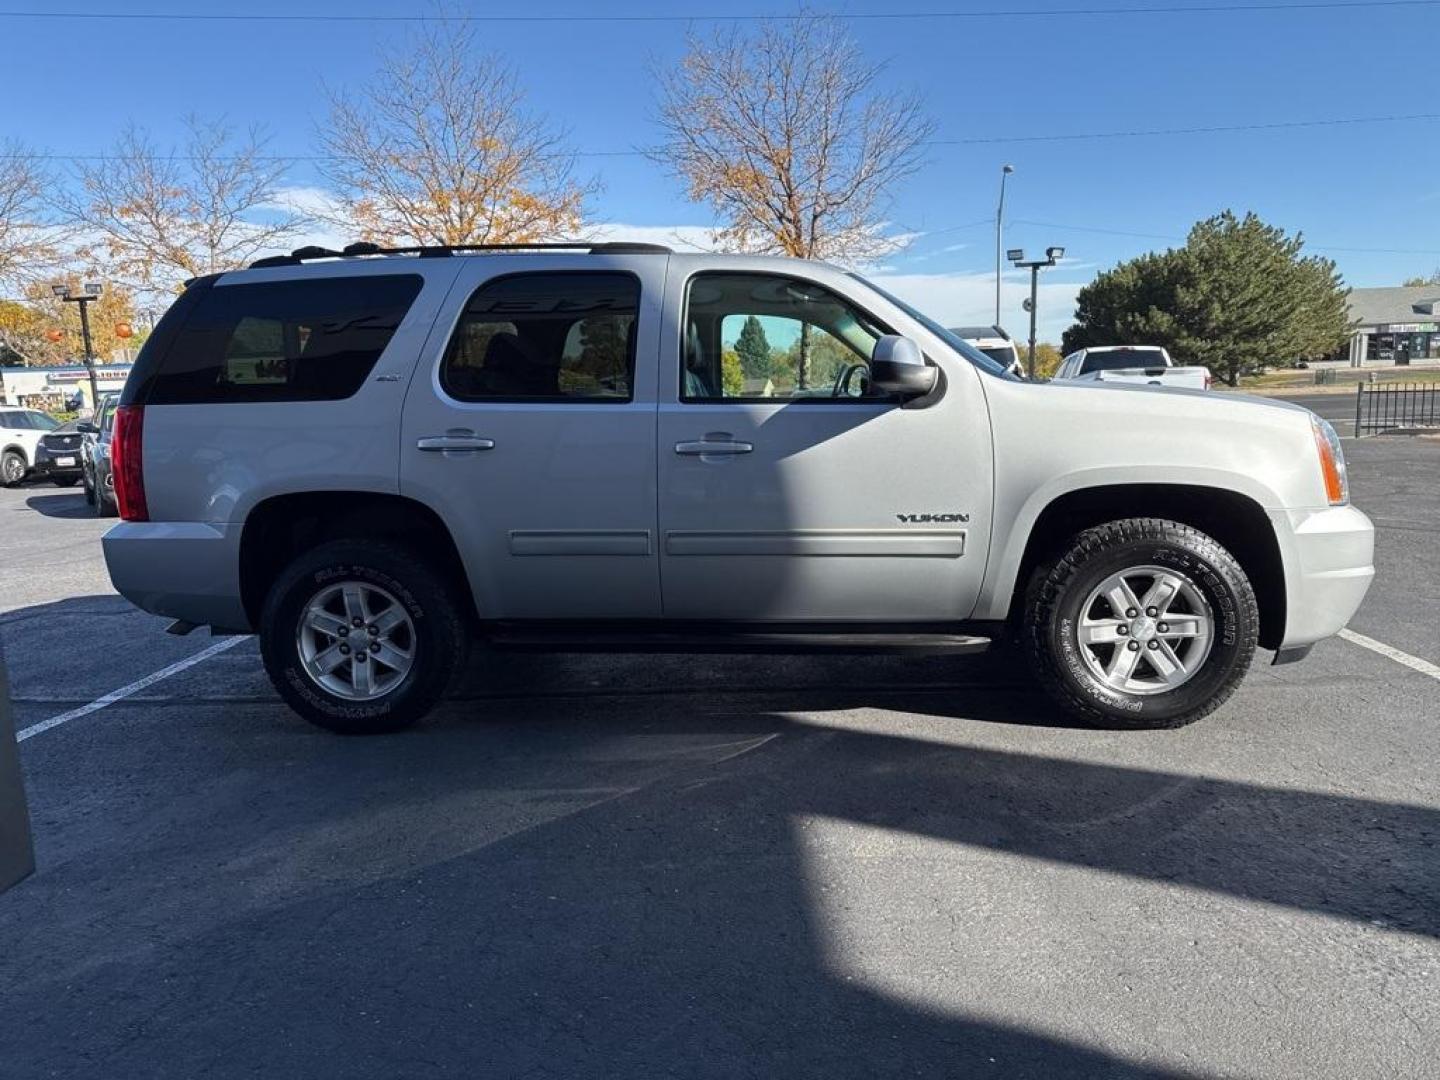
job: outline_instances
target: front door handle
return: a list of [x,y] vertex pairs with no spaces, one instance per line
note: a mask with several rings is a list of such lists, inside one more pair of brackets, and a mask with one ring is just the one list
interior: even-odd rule
[[735,455],[751,453],[755,447],[749,442],[719,439],[708,435],[705,439],[690,441],[683,441],[675,443],[675,453],[686,456],[698,456]]
[[458,451],[480,451],[494,449],[495,440],[470,434],[451,433],[446,435],[423,437],[417,440],[417,448],[422,451],[435,452]]

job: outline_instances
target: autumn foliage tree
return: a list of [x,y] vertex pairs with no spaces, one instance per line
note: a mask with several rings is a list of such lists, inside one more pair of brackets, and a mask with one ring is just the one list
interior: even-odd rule
[[379,71],[350,94],[331,90],[331,111],[319,138],[325,157],[321,168],[339,196],[335,224],[356,231],[361,238],[389,244],[415,243],[445,245],[538,241],[577,233],[592,185],[575,179],[573,157],[563,148],[563,136],[543,118],[527,112],[515,73],[504,61],[480,52],[471,23],[443,21],[428,23],[383,57]]
[[691,197],[712,207],[722,223],[716,237],[724,248],[857,262],[894,250],[896,241],[884,235],[889,199],[894,186],[921,166],[923,145],[933,129],[915,96],[881,88],[882,65],[868,61],[837,20],[804,13],[796,17],[719,30],[709,38],[691,37],[685,57],[675,69],[656,71],[661,88],[659,120],[665,139],[654,156],[686,183]]
[[[48,366],[77,362],[83,355],[83,341],[76,304],[63,301],[53,295],[49,284],[33,282],[24,287],[24,299],[0,301],[0,364],[22,364],[28,366]],[[109,362],[121,348],[138,348],[146,330],[138,324],[132,296],[123,286],[111,285],[88,307],[93,352],[100,362]],[[56,280],[78,288],[83,281],[96,280],[97,274],[78,275],[61,274]],[[121,327],[129,330],[129,336],[122,336]]]
[[63,188],[55,198],[56,208],[82,241],[77,256],[105,267],[105,277],[159,300],[174,294],[189,277],[242,267],[259,254],[281,247],[306,224],[303,215],[280,206],[279,188],[286,163],[266,154],[267,139],[258,128],[237,136],[224,122],[187,118],[186,139],[177,149],[162,149],[139,126],[126,127],[103,159],[75,163],[75,189]]

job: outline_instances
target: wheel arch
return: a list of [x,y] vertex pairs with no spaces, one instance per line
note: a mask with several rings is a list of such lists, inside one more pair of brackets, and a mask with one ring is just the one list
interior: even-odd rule
[[251,626],[257,626],[267,593],[279,574],[296,556],[318,544],[339,539],[385,539],[419,550],[460,594],[462,610],[472,620],[477,617],[472,593],[459,552],[449,529],[436,511],[416,499],[390,493],[345,491],[308,491],[270,496],[256,504],[246,516],[239,545],[239,578],[242,603]]
[[1189,484],[1121,483],[1079,488],[1055,496],[1040,509],[1026,535],[1022,553],[1003,581],[997,580],[992,595],[1004,605],[996,617],[1015,619],[1023,609],[1023,595],[1036,568],[1057,555],[1066,542],[1084,529],[1116,519],[1149,517],[1177,521],[1209,534],[1237,559],[1254,589],[1260,617],[1259,644],[1264,648],[1277,649],[1284,637],[1287,599],[1284,560],[1272,522],[1260,503],[1247,494],[1223,488]]

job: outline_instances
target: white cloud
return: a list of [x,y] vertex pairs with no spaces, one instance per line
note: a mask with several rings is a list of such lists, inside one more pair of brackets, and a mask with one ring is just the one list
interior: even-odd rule
[[[875,283],[947,326],[991,324],[994,318],[995,285],[993,273],[975,272],[922,274],[888,273],[871,275]],[[1058,344],[1062,333],[1073,320],[1076,295],[1082,286],[1078,283],[1046,283],[1043,276],[1038,291],[1037,338]],[[1028,338],[1029,317],[1021,305],[1029,295],[1029,276],[1010,273],[1001,277],[1001,324],[1017,341]]]
[[716,251],[715,231],[712,227],[697,225],[635,225],[619,223],[602,223],[587,226],[584,231],[587,237],[598,242],[627,242],[659,244],[683,251]]

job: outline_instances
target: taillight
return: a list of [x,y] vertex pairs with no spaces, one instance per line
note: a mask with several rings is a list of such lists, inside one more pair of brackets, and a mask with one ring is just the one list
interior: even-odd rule
[[110,454],[116,500],[120,517],[128,521],[148,521],[149,517],[144,485],[143,466],[143,405],[130,405],[117,408],[114,417]]

